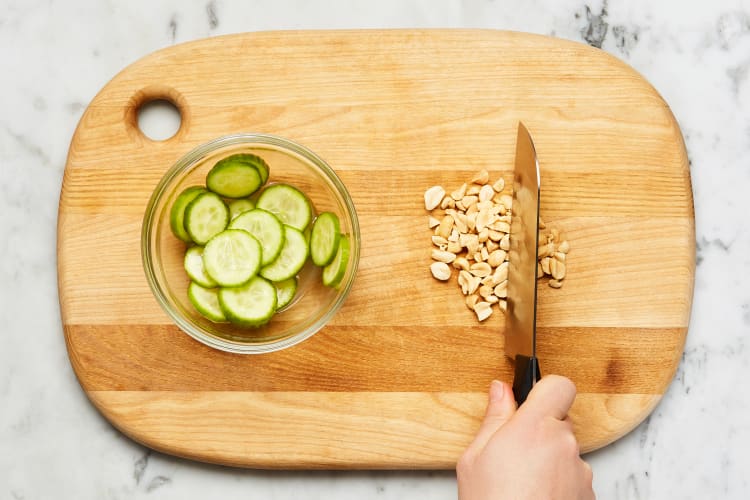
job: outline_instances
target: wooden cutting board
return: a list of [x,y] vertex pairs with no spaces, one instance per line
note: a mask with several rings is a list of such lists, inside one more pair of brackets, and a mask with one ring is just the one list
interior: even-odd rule
[[[430,238],[422,192],[436,183],[454,189],[481,168],[510,180],[518,119],[523,119],[534,137],[542,167],[542,217],[563,231],[572,246],[563,289],[539,288],[539,353],[543,372],[569,376],[579,387],[571,418],[584,452],[601,447],[629,432],[651,412],[668,387],[681,358],[690,314],[695,265],[693,208],[687,156],[678,125],[663,99],[637,72],[610,55],[581,44],[528,34],[475,30],[254,32],[197,41],[160,50],[129,66],[104,87],[87,108],[72,139],[60,199],[58,237],[59,295],[69,356],[81,384],[93,404],[123,433],[156,450],[202,461],[261,468],[451,468],[479,426],[491,379],[512,380],[512,365],[503,353],[503,316],[497,313],[480,325],[464,305],[458,286],[436,282],[430,275]],[[153,298],[143,273],[140,250],[141,219],[150,193],[164,172],[189,149],[219,136],[241,131],[279,134],[313,149],[334,167],[352,194],[363,230],[360,270],[348,300],[331,323],[311,339],[285,351],[256,357],[214,351],[177,330]],[[136,126],[136,110],[156,97],[173,101],[182,113],[182,126],[173,138],[159,143],[145,138]]]

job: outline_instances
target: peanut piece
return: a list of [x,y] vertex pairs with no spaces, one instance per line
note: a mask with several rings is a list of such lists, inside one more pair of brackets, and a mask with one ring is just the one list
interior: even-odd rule
[[552,277],[556,280],[560,281],[560,280],[564,279],[566,272],[566,267],[564,263],[555,259],[551,260],[556,263],[553,267],[554,272],[552,273]]
[[464,270],[468,272],[470,266],[468,260],[464,257],[457,257],[453,262],[452,264],[454,268]]
[[452,198],[448,197],[444,197],[440,204],[440,208],[443,209],[454,208],[455,206],[455,202]]
[[475,175],[470,181],[472,183],[484,185],[488,182],[489,175],[487,171],[483,169]]
[[466,195],[467,185],[465,182],[460,188],[452,192],[450,196],[453,200],[458,201],[460,200]]
[[500,241],[500,248],[506,251],[510,251],[510,244],[509,235],[507,234],[505,235],[504,235]]
[[554,259],[549,259],[549,266],[550,272],[549,274],[554,277],[557,273],[557,269],[558,261]]
[[493,313],[490,302],[480,301],[475,304],[474,309],[478,319],[480,322],[485,320]]
[[481,280],[481,284],[489,286],[493,288],[499,283],[495,282],[494,277],[493,275],[489,275]]
[[507,296],[507,286],[508,282],[509,281],[505,280],[496,285],[494,289],[494,295],[495,295],[500,298],[506,298]]
[[492,186],[484,184],[480,190],[478,198],[481,201],[491,200],[494,196],[495,192]]
[[510,224],[506,222],[502,221],[496,221],[492,223],[491,228],[494,230],[504,233],[510,233]]
[[431,215],[428,220],[428,226],[431,230],[432,229],[436,227],[439,226],[440,222],[441,221]]
[[467,295],[468,293],[468,286],[467,275],[469,275],[470,276],[468,272],[462,270],[459,273],[457,281],[462,290],[463,295]]
[[473,311],[475,306],[479,299],[480,298],[476,295],[471,295],[467,296],[465,301],[466,305],[469,309]]
[[550,251],[549,244],[543,244],[545,245],[540,245],[538,248],[538,259],[541,259],[546,257],[550,255]]
[[460,233],[464,233],[468,232],[467,219],[466,215],[462,213],[455,213],[453,216],[454,220],[454,224]]
[[449,252],[456,254],[457,254],[462,251],[462,247],[458,241],[448,241],[447,245],[445,249]]
[[489,210],[483,209],[479,211],[476,219],[476,223],[475,223],[477,231],[481,231],[487,227],[490,224],[493,217]]
[[435,234],[447,239],[450,234],[454,224],[454,220],[451,215],[444,216],[437,229]]
[[500,177],[492,186],[493,190],[498,193],[504,190],[505,184],[504,178]]
[[539,262],[544,273],[545,274],[549,275],[551,274],[550,267],[550,258],[548,257],[543,257]]
[[512,209],[513,200],[512,196],[505,194],[507,195],[501,195],[500,200],[502,204],[506,209],[507,211],[511,211]]
[[490,266],[495,267],[495,268],[501,265],[505,261],[506,252],[498,249],[491,252],[486,260]]
[[492,273],[492,269],[490,265],[484,262],[478,262],[471,265],[470,268],[470,273],[477,277],[482,278],[487,276]]
[[445,238],[441,236],[437,235],[433,235],[431,238],[434,245],[440,247],[448,244],[448,240]]
[[468,293],[471,294],[475,293],[480,285],[481,279],[475,276],[470,276],[468,279]]
[[447,264],[453,262],[457,256],[455,254],[444,250],[433,249],[431,255],[433,260],[440,262],[446,263]]
[[558,280],[554,279],[550,279],[548,282],[548,284],[550,287],[558,289],[562,287],[562,282]]
[[503,239],[504,235],[503,233],[490,229],[488,235],[490,240],[495,242],[499,242]]
[[468,195],[462,198],[461,202],[467,210],[470,206],[475,205],[478,201],[478,196]]
[[451,270],[448,265],[442,262],[433,262],[430,266],[430,270],[434,278],[435,278],[441,281],[446,281],[450,278],[451,274]]
[[437,207],[441,202],[445,194],[445,190],[440,186],[433,186],[427,190],[424,194],[425,208],[430,211]]
[[506,261],[496,268],[493,274],[493,278],[497,283],[501,283],[508,279],[509,267],[509,263]]
[[567,240],[563,240],[560,244],[558,248],[558,251],[562,253],[566,254],[569,252],[570,248],[569,244]]

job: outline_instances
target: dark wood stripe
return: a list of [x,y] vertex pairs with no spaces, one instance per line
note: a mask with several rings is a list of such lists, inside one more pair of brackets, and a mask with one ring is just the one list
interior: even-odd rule
[[[484,391],[493,377],[509,381],[512,377],[512,364],[503,354],[503,339],[499,330],[477,327],[418,328],[414,327],[329,326],[302,344],[276,353],[260,355],[235,355],[214,350],[195,341],[172,325],[67,325],[65,329],[72,362],[85,390],[178,391],[372,391],[461,392]],[[678,365],[684,342],[685,328],[540,328],[538,351],[543,372],[565,374],[576,383],[580,392],[597,393],[663,393]]]

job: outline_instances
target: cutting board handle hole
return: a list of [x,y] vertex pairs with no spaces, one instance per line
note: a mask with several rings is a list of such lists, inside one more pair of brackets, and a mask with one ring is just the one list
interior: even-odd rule
[[158,98],[150,100],[144,100],[140,105],[136,111],[138,129],[146,137],[155,141],[164,141],[173,137],[180,129],[182,122],[182,115],[177,105],[167,98]]

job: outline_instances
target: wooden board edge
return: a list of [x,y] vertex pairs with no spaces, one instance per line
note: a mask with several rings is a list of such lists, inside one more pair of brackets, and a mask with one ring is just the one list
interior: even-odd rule
[[[87,394],[91,401],[116,428],[134,440],[157,451],[193,460],[235,467],[260,469],[397,470],[452,470],[459,456],[472,439],[481,421],[486,403],[486,393],[320,393],[285,392],[269,393],[227,392],[178,392],[92,391]],[[614,424],[601,423],[594,427],[576,428],[583,454],[601,448],[630,431],[653,409],[662,396],[657,394],[606,394],[584,393],[579,395],[571,413],[573,422],[578,411],[606,412]]]

